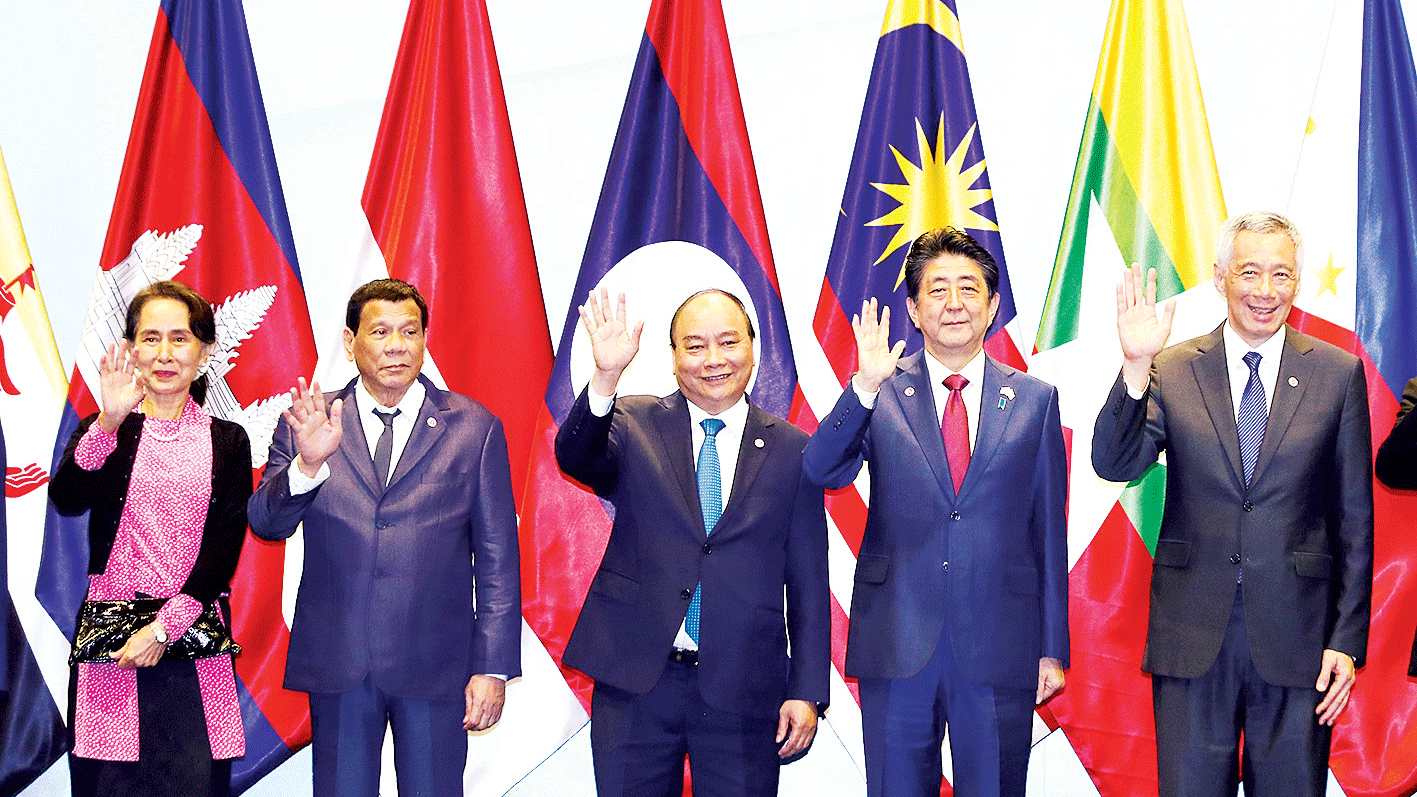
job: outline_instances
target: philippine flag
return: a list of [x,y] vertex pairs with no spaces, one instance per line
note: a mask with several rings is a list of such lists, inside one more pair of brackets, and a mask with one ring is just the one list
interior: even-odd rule
[[[191,285],[216,306],[219,341],[209,364],[208,413],[243,424],[251,440],[254,470],[263,466],[274,426],[297,377],[312,373],[316,359],[307,306],[241,3],[237,0],[164,0],[159,10],[115,202],[55,448],[56,461],[80,419],[96,411],[97,362],[100,354],[121,335],[127,303],[138,290],[156,280],[175,279]],[[288,633],[280,609],[285,546],[248,536],[232,587],[233,630],[244,651],[236,660],[248,754],[234,764],[233,784],[239,794],[310,739],[306,695],[282,689]],[[36,594],[54,622],[69,637],[86,587],[87,518],[61,518],[51,510],[46,522],[44,548]]]

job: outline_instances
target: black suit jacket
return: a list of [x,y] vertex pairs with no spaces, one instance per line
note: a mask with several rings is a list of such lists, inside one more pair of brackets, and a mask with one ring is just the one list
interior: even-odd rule
[[702,583],[699,678],[704,700],[720,710],[775,717],[784,699],[799,699],[825,705],[829,700],[830,608],[823,493],[803,478],[800,458],[807,436],[797,428],[750,405],[729,500],[711,536],[705,536],[693,457],[687,399],[679,392],[664,398],[638,396],[618,397],[610,414],[600,418],[590,412],[584,390],[557,434],[555,454],[562,470],[615,505],[614,522],[604,555],[562,659],[603,684],[637,694],[647,693],[659,680],[696,584]]
[[1131,400],[1120,374],[1096,422],[1092,452],[1093,466],[1100,477],[1118,482],[1138,478],[1163,450],[1167,457],[1166,506],[1154,557],[1149,625],[1144,669],[1154,674],[1189,678],[1204,675],[1218,654],[1241,572],[1245,622],[1252,658],[1260,676],[1273,685],[1313,688],[1325,648],[1348,653],[1361,667],[1367,648],[1372,568],[1373,524],[1370,427],[1363,365],[1355,356],[1285,326],[1285,341],[1264,438],[1249,489],[1245,487],[1222,334],[1219,327],[1210,334],[1167,348],[1155,360],[1146,397]]
[[[1417,377],[1408,381],[1405,386],[1395,425],[1380,447],[1377,455],[1375,468],[1377,477],[1387,486],[1395,489],[1412,490],[1417,489],[1417,415],[1413,415],[1412,410],[1417,404]],[[1417,636],[1415,636],[1407,675],[1417,677]]]

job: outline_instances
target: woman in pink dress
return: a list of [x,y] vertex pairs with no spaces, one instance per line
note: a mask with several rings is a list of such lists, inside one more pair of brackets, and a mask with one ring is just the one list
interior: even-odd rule
[[[141,290],[129,305],[124,336],[100,359],[101,412],[84,420],[71,439],[50,486],[50,497],[60,514],[89,513],[89,599],[115,600],[151,597],[168,599],[154,621],[138,631],[104,663],[77,663],[71,681],[71,775],[74,795],[229,795],[231,760],[245,751],[231,655],[180,661],[163,658],[169,642],[180,638],[203,609],[228,593],[246,531],[246,501],[252,490],[250,441],[240,425],[208,416],[199,406],[206,395],[206,376],[200,376],[217,338],[212,306],[189,286],[164,280]],[[222,616],[229,622],[229,609],[221,601]]]

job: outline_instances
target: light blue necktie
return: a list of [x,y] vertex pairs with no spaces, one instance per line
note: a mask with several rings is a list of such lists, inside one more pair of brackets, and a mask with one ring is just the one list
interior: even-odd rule
[[1267,403],[1265,393],[1258,372],[1258,368],[1261,356],[1258,352],[1250,351],[1243,356],[1244,363],[1249,367],[1250,373],[1243,391],[1237,415],[1237,427],[1246,487],[1250,486],[1259,452],[1263,441],[1267,422]]
[[[719,458],[716,445],[716,434],[726,426],[722,420],[715,418],[707,418],[700,423],[706,433],[697,460],[697,477],[703,522],[706,534],[711,534],[722,512],[722,484]],[[697,645],[699,641],[701,598],[701,585],[697,585],[686,616],[685,624],[688,635]]]

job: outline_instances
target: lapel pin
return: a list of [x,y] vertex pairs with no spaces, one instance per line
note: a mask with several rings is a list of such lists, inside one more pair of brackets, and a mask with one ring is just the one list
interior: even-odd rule
[[760,449],[764,447],[766,442],[761,438],[755,438],[754,443],[755,447],[760,448]]
[[998,410],[1004,410],[1008,402],[1015,398],[1015,392],[1011,386],[1005,385],[999,391],[1000,397],[998,405]]
[[1298,379],[1293,376],[1288,377],[1288,383],[1290,387],[1298,387],[1299,383]]
[[437,423],[436,419],[430,416],[427,420],[427,425],[431,428],[436,427]]
[[904,390],[904,395],[908,397],[912,397],[915,392],[914,386],[907,386]]

